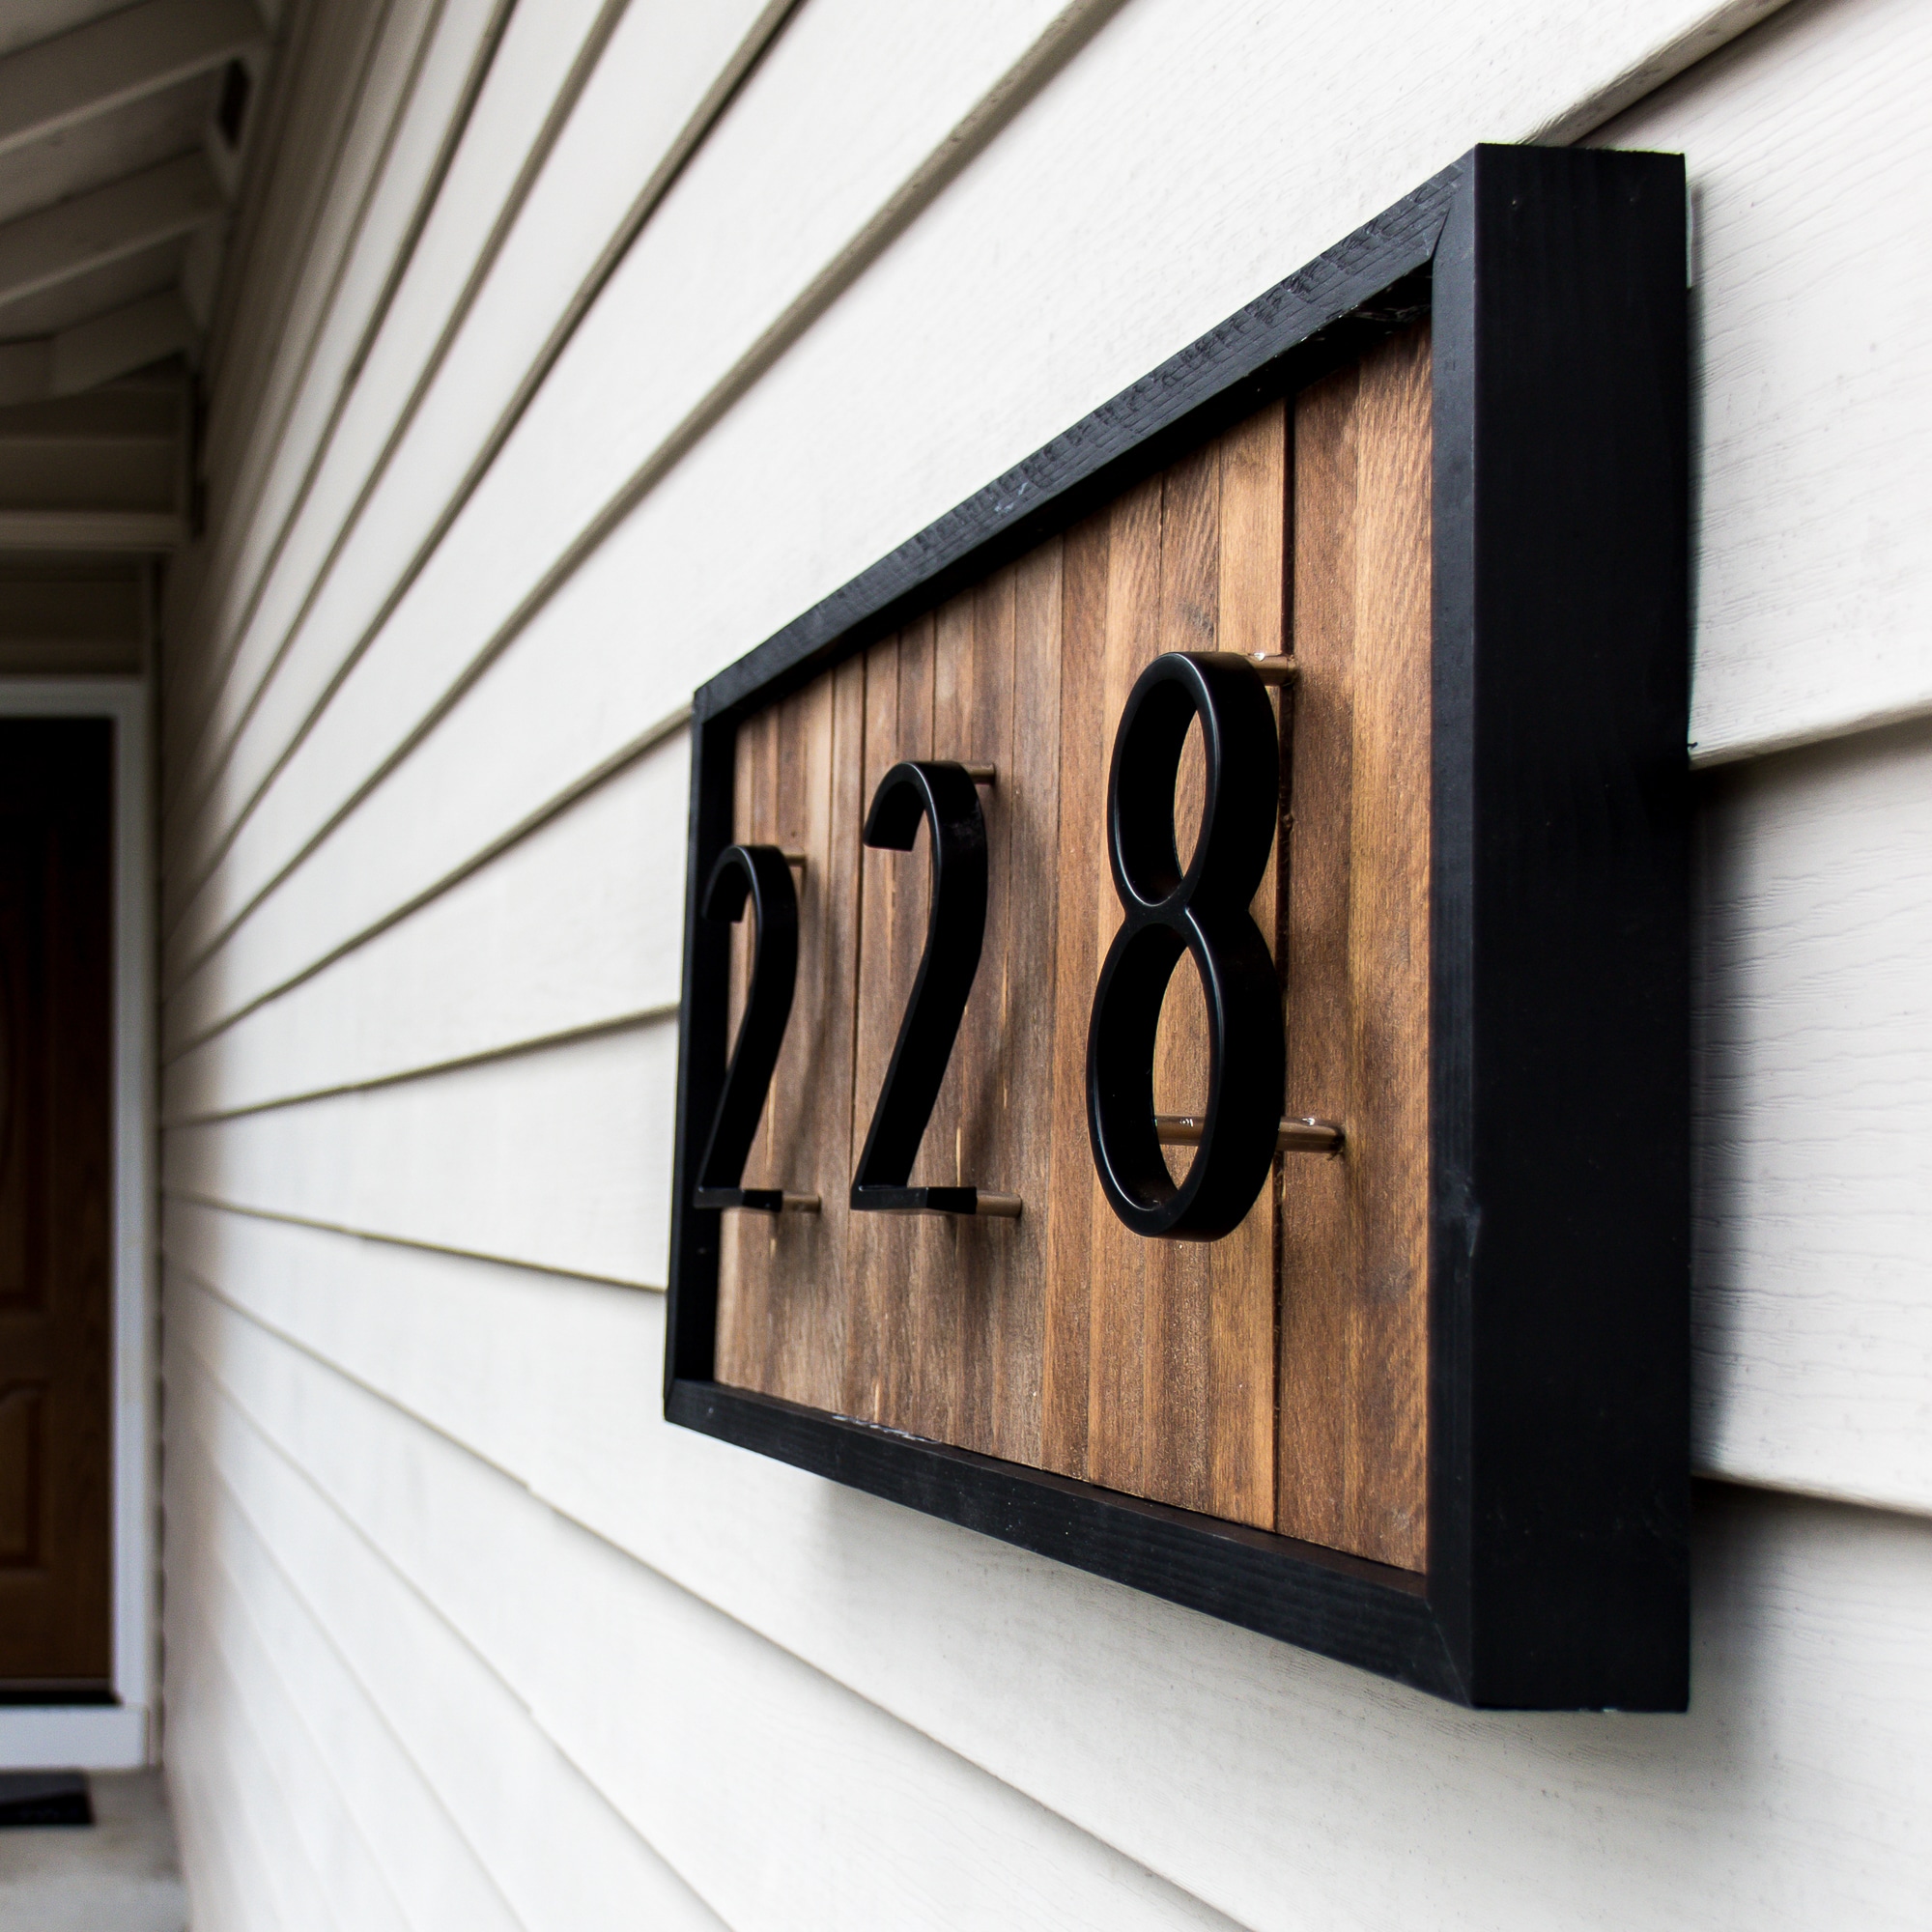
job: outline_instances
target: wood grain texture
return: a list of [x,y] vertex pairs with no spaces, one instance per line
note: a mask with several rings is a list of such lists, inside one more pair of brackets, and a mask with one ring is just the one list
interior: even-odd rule
[[[1426,331],[1411,331],[1295,402],[1300,484],[1291,493],[1289,406],[1275,404],[867,656],[866,797],[897,756],[950,755],[1001,767],[983,800],[995,857],[983,963],[915,1178],[1026,1190],[1019,1225],[859,1217],[849,1236],[852,1313],[830,1312],[838,1264],[809,1269],[813,1234],[730,1215],[720,1300],[721,1379],[783,1395],[806,1384],[748,1338],[760,1322],[747,1284],[785,1255],[786,1287],[770,1280],[756,1293],[819,1309],[821,1329],[845,1332],[848,1371],[840,1401],[823,1406],[1416,1570],[1426,1561],[1429,484],[1429,356]],[[1281,908],[1282,839],[1252,907],[1262,932],[1283,951],[1292,1069],[1285,1108],[1344,1122],[1346,1156],[1286,1158],[1240,1228],[1215,1244],[1147,1241],[1122,1228],[1096,1185],[1085,1119],[1085,1037],[1097,968],[1122,920],[1105,855],[1105,797],[1114,728],[1139,672],[1163,650],[1282,650],[1292,571],[1303,696],[1287,700],[1283,808],[1294,823],[1291,894]],[[860,1043],[849,1144],[861,1145],[924,935],[923,848],[915,855],[867,853],[856,987]],[[1188,1114],[1206,1106],[1206,1002],[1186,960],[1172,979],[1154,1047],[1156,1111]],[[1174,800],[1178,843],[1189,851],[1203,805],[1198,727],[1184,752]],[[737,766],[741,814],[767,765],[770,713],[742,727]],[[1032,583],[1033,630],[1016,629],[1016,583]],[[1031,777],[1015,764],[1020,720],[1037,746]],[[1040,809],[1015,840],[1014,803],[1030,795]],[[1022,674],[1040,689],[1037,702],[1013,703]],[[826,1022],[817,1004],[794,1019],[808,1033]],[[826,678],[779,711],[817,701]],[[1015,982],[1050,992],[1014,1005]],[[799,1335],[796,1361],[824,1346]],[[1178,1179],[1193,1155],[1168,1150]]]
[[[1087,1476],[1101,1486],[1145,1494],[1151,1476],[1146,1465],[1148,1366],[1154,1340],[1148,1332],[1148,1278],[1153,1263],[1148,1244],[1129,1236],[1102,1201],[1092,1175],[1090,1151],[1086,1238],[1090,1296]],[[1139,670],[1159,652],[1161,479],[1155,476],[1114,505],[1109,518],[1107,562],[1099,622],[1100,739],[1097,748],[1098,810],[1076,821],[1068,814],[1069,842],[1092,844],[1098,853],[1093,896],[1075,915],[1093,923],[1095,966],[1102,961],[1121,920],[1104,851],[1105,802],[1113,733]],[[1085,1031],[1094,983],[1072,993]],[[1088,829],[1086,838],[1072,838],[1076,822]]]
[[[1915,1925],[1925,1891],[1925,1548],[1911,1520],[1756,1496],[1719,1497],[1699,1537],[1698,1696],[1688,1720],[1465,1719],[989,1543],[661,1426],[648,1400],[661,1355],[660,1299],[232,1216],[225,1287],[707,1603],[1246,1923],[1682,1925],[1687,1916]],[[355,939],[674,710],[696,681],[1464,146],[1472,128],[1514,139],[1665,76],[1747,17],[1703,0],[1552,12],[1534,32],[1496,37],[1485,9],[1403,4],[1369,37],[1355,15],[1134,0],[1039,112],[1027,114],[733,407],[473,691],[186,990],[177,1037]],[[1698,736],[1735,746],[1839,729],[1922,681],[1921,517],[1922,250],[1909,246],[1927,34],[1922,7],[1833,0],[1705,66],[1609,138],[1690,152],[1699,203],[1703,487]],[[1924,1008],[1917,993],[1924,772],[1870,743],[1813,771],[1779,761],[1714,802],[1735,884],[1707,901],[1727,1071],[1708,1091],[1719,1167],[1702,1232],[1701,1465],[1749,1480],[1932,1506],[1922,1361]],[[253,1591],[228,1589],[189,1668],[181,1631],[220,1551],[171,1537],[169,1751],[200,1922],[278,1926],[286,1844],[263,1822],[301,1729],[287,1706],[219,1689],[219,1649],[245,1643]],[[411,392],[410,343],[428,341],[466,263],[430,247],[373,345],[339,463],[274,594],[294,609]],[[510,394],[572,278],[533,252],[494,289],[417,478],[427,517],[477,398]],[[570,969],[513,982],[498,955],[457,937],[355,1001],[397,1027],[489,1004],[496,1044],[546,1031]],[[614,489],[650,452],[621,421],[554,420],[541,396],[475,548],[551,539],[525,512],[558,461],[598,462]],[[768,96],[747,108],[753,138],[695,180],[688,252],[748,231],[770,181],[813,168]],[[480,1246],[494,1231],[460,1081],[430,1095],[411,1134],[440,1151],[412,1178],[419,1215]],[[533,234],[556,239],[596,191],[620,210],[640,164],[620,147],[658,48],[643,44],[572,167],[547,179]],[[854,99],[916,99],[942,137],[957,109],[900,82],[893,37],[855,8],[834,67]],[[645,312],[572,367],[581,394],[607,399],[673,331]],[[574,848],[534,915],[595,945],[602,860]],[[822,1755],[796,1785],[716,1784],[692,1843],[824,1786]],[[500,590],[457,573],[422,615],[423,635],[491,622]],[[319,1084],[310,1063],[282,1075],[283,1035],[225,1065],[252,1097]],[[501,1612],[573,1644],[592,1610],[561,1587]],[[381,1166],[343,1166],[342,1211],[385,1226],[400,1218]],[[573,1098],[528,1090],[492,1118],[570,1140]],[[675,1628],[632,1621],[614,1683],[633,1684],[639,1656],[685,1658]],[[220,703],[232,723],[283,633],[269,623]],[[326,1903],[342,1923],[381,1925],[351,1886],[344,1848]],[[780,1684],[752,1749],[816,1714]],[[297,1394],[277,1407],[357,1448],[372,1438]],[[515,175],[529,134],[505,121],[476,154]],[[796,1841],[795,1888],[843,1867],[824,1841]],[[216,628],[202,617],[169,627],[170,657],[193,664]],[[688,294],[685,255],[644,277],[661,310]],[[302,669],[311,700],[341,667],[335,632]],[[670,1719],[647,1699],[617,1714],[645,1738]],[[325,1733],[316,1790],[356,1760]],[[306,835],[359,780],[316,788]],[[192,743],[206,703],[199,691],[167,721]],[[585,1844],[578,1814],[544,1811],[558,1841]],[[1107,1918],[1105,1880],[1061,1916]],[[822,111],[822,78],[792,71],[805,112]],[[680,846],[649,886],[675,904]],[[596,1762],[607,1789],[625,1776],[622,1742]],[[445,1549],[429,1516],[409,1526],[421,1553]],[[207,857],[175,828],[169,868]],[[665,1065],[643,1112],[669,1118]],[[514,15],[539,36],[558,4]],[[443,209],[473,210],[468,172]],[[478,1536],[509,1520],[485,1497]],[[625,877],[659,862],[640,840]]]
[[[664,1300],[214,1214],[170,1222],[170,1251],[221,1281],[232,1303],[289,1342],[284,1376],[222,1332],[233,1383],[303,1468],[341,1471],[340,1507],[446,1605],[531,1492],[612,1551],[611,1613],[632,1636],[629,1667],[605,1677],[590,1660],[582,1708],[609,1712],[613,1765],[663,1719],[649,1695],[627,1716],[639,1674],[691,1654],[642,1621],[663,1577],[999,1778],[1252,1928],[1294,1932],[1315,1913],[1380,1928],[1500,1915],[1506,1924],[1591,1924],[1610,1898],[1618,1924],[1676,1932],[1689,1900],[1743,1901],[1770,1923],[1833,1923],[1849,1897],[1872,1925],[1915,1925],[1928,1861],[1916,1793],[1926,1765],[1932,1531],[1906,1518],[1710,1488],[1698,1521],[1698,1678],[1690,1715],[1659,1719],[1464,1714],[1006,1547],[667,1425],[635,1392],[663,1350]],[[417,1454],[378,1421],[389,1404],[428,1425],[413,1440],[475,1452],[477,1501],[395,1477]],[[523,1610],[484,1591],[472,1625],[515,1643]],[[592,1621],[575,1577],[551,1592]],[[763,1815],[728,1779],[730,1816]],[[530,1647],[555,1650],[541,1620]],[[507,1498],[483,1483],[507,1469]]]
[[[787,1366],[759,1346],[767,1307],[794,1298],[844,1338],[846,1376],[840,1395],[794,1398],[1248,1523],[1272,1524],[1274,1506],[1275,1208],[1268,1191],[1235,1236],[1213,1246],[1143,1241],[1116,1220],[1094,1177],[1085,1115],[1086,1033],[1096,966],[1121,920],[1105,853],[1105,790],[1114,725],[1135,678],[1162,650],[1218,649],[1224,627],[1240,649],[1280,649],[1285,579],[1286,411],[1279,403],[1126,496],[1085,526],[1044,546],[865,654],[864,778],[833,838],[862,873],[857,948],[841,954],[807,924],[801,943],[828,962],[804,974],[793,1024],[809,1035],[852,1004],[859,1025],[849,1121],[830,1085],[803,1099],[795,1140],[817,1159],[840,1138],[857,1160],[923,943],[928,903],[923,838],[913,853],[858,852],[859,809],[897,758],[928,755],[994,765],[998,781],[980,789],[992,861],[982,960],[913,1179],[1019,1193],[1027,1206],[1019,1221],[861,1215],[845,1223],[846,1307],[836,1314],[838,1264],[807,1276],[818,1236],[796,1217],[729,1216],[721,1279],[720,1379],[789,1395],[823,1340],[798,1338]],[[1198,1111],[1207,1096],[1205,1006],[1190,963],[1175,975],[1156,1045],[1155,1100],[1164,1111]],[[769,711],[741,727],[736,764],[739,819],[763,838],[774,822],[755,802],[768,756]],[[1202,809],[1197,751],[1177,784],[1177,827],[1185,849]],[[1276,894],[1271,870],[1254,911],[1271,936]],[[831,687],[824,678],[774,710],[788,718]],[[805,1166],[785,1156],[763,1179],[792,1187]],[[851,1168],[826,1176],[842,1201]]]
[[[1315,48],[1293,23],[1225,7],[1137,6],[1091,44],[1064,111],[1001,135],[999,164],[921,215],[920,270],[867,279],[844,298],[841,326],[783,358],[709,429],[695,466],[680,440],[720,368],[720,344],[771,341],[810,275],[772,285],[773,270],[837,247],[841,213],[862,232],[1005,68],[1061,9],[1002,14],[999,45],[983,10],[952,41],[881,34],[863,6],[823,7],[788,31],[675,195],[680,214],[641,237],[518,424],[515,457],[445,534],[440,560],[340,688],[348,652],[475,449],[474,396],[503,393],[489,352],[498,339],[542,343],[556,312],[526,325],[521,304],[566,282],[539,253],[500,277],[522,297],[475,329],[474,354],[411,433],[415,451],[337,568],[345,582],[288,650],[301,701],[264,709],[248,773],[270,770],[311,717],[328,727],[257,807],[274,820],[213,860],[255,782],[226,783],[205,825],[177,828],[170,870],[210,889],[169,962],[170,977],[293,859],[314,866],[310,843],[402,741],[393,728],[457,695],[528,586],[540,607],[511,646],[541,692],[579,677],[611,700],[570,725],[582,769],[681,701],[696,683],[1118,386],[1430,174],[1479,127],[1521,138],[1644,71],[1658,78],[1694,56],[1682,42],[1711,12],[1700,0],[1644,3],[1478,59],[1467,15],[1417,8],[1395,34],[1413,67],[1364,74],[1344,34]],[[389,803],[303,888],[301,917],[270,920],[259,948],[235,932],[236,958],[189,982],[169,1037],[219,1019],[242,987],[271,985],[371,895]],[[1020,357],[990,416],[969,384],[934,399],[928,370],[978,367],[989,333],[1033,311],[1065,317],[1056,355]],[[613,120],[574,153],[574,177],[529,227],[561,233],[577,203],[606,189],[632,98],[620,88]],[[895,115],[861,166],[848,138],[824,124],[823,92],[858,73]],[[754,571],[729,547],[721,509],[752,478],[771,516]],[[593,551],[577,513],[601,514],[645,479],[649,493]],[[1230,222],[1206,229],[1179,182],[1216,182]],[[293,576],[291,624],[335,537],[331,529]],[[781,189],[837,179],[854,189],[837,208],[814,186],[808,219]],[[1157,128],[1174,170],[1142,171],[1135,127]],[[1242,162],[1220,151],[1210,129],[1227,113],[1245,115]],[[398,329],[436,301],[429,275],[398,306]],[[662,612],[657,649],[635,649],[637,611]],[[445,788],[485,755],[470,743],[451,750]],[[826,491],[824,452],[865,449]],[[371,412],[378,445],[401,401],[390,391]],[[1104,339],[1076,321],[1096,302],[1114,319]],[[720,252],[710,239],[728,228],[745,245]],[[1361,143],[1366,125],[1383,127],[1387,144]]]
[[[1923,733],[1901,728],[1713,780],[1705,800],[1703,1136],[1698,1274],[1698,1470],[1923,1511],[1932,1501],[1919,1378],[1932,1350],[1913,1274],[1927,1247],[1918,1152],[1930,1144],[1932,1050],[1916,965],[1928,945],[1911,855],[1932,848],[1932,781]],[[510,1046],[624,1010],[652,987],[674,987],[676,963],[651,923],[673,883],[638,867],[683,804],[683,746],[673,740],[658,772],[642,765],[405,923],[208,1048],[194,1075],[195,1104],[253,1105],[282,1087],[314,1091],[334,1065],[350,1079],[408,1070],[419,1050],[437,1058]],[[1057,1363],[1072,1358],[1084,1391],[1086,1299],[1046,1296],[1043,1425],[1085,1432],[1085,1404],[1052,1399]],[[1342,1036],[1305,1016],[1290,1026],[1290,1091],[1313,1112],[1342,1111],[1347,1088],[1316,1078],[1310,1055]],[[1057,1085],[1053,1160],[1084,1191],[1090,1164],[1077,1077]],[[1297,783],[1301,812],[1314,810],[1308,738],[1323,683],[1310,672],[1298,696]],[[1090,990],[1097,968],[1091,927],[1062,927],[1059,974]],[[327,1211],[396,1226],[405,1206],[382,1186],[359,1208],[354,1191],[332,1192]],[[1084,995],[1054,1006],[1055,1037],[1080,1065],[1086,1045]],[[511,1132],[547,1090],[532,1082],[496,1117]],[[1306,415],[1297,447],[1302,523],[1313,513]],[[1320,846],[1295,854],[1293,893],[1311,892]],[[590,1120],[668,1118],[663,1093],[639,1114],[594,1107]],[[1287,964],[1305,1010],[1315,969],[1292,950]],[[615,1164],[661,1157],[648,1139],[617,1148]],[[1302,1159],[1293,1168],[1304,1190],[1337,1166]],[[1084,1467],[1084,1446],[1040,1460],[1074,1474]],[[1067,599],[1091,536],[1072,532]],[[432,1092],[420,1120],[440,1136],[442,1096]],[[586,1174],[566,1135],[562,1179]],[[1344,932],[1343,915],[1323,915],[1307,930]],[[1293,1456],[1306,1468],[1314,1448],[1305,1433]],[[495,1221],[494,1179],[476,1197]],[[1840,1093],[1847,1053],[1862,1071]],[[458,1235],[467,1206],[437,1223]],[[553,1247],[529,1223],[534,1258]],[[1089,742],[1086,727],[1067,726],[1067,746]],[[517,1182],[517,1163],[485,1172]],[[341,1147],[333,1136],[283,1146]],[[1069,701],[1094,689],[1071,676]]]
[[[1238,1230],[1203,1250],[1208,1321],[1207,1509],[1213,1514],[1266,1525],[1275,1516],[1277,1387],[1268,1370],[1276,1348],[1279,1297],[1279,1176],[1288,1163],[1277,1162],[1277,1176]],[[1292,487],[1288,409],[1284,403],[1265,410],[1221,439],[1216,647],[1251,655],[1274,654],[1289,640],[1287,515]],[[1251,904],[1252,915],[1279,961],[1277,929],[1281,868],[1287,851],[1285,817],[1277,825],[1276,850]],[[1196,1049],[1196,1067],[1190,1112],[1205,1099],[1205,1038]],[[1292,716],[1292,693],[1275,696],[1277,713]],[[1286,766],[1280,811],[1293,806]]]
[[[1051,1146],[1048,1179],[1048,1249],[1042,1329],[1041,1465],[1079,1478],[1089,1471],[1093,1303],[1089,1278],[1094,1182],[1084,1087],[1089,1008],[1104,948],[1093,908],[1110,884],[1101,841],[1067,838],[1059,842],[1052,911],[1056,936],[1053,998]],[[1113,511],[1102,511],[1067,532],[1061,545],[1062,590],[1059,819],[1066,827],[1103,823],[1107,774],[1107,727],[1102,676]]]
[[[1791,7],[1592,136],[1593,144],[1686,153],[1694,220],[1695,378],[1700,384],[1694,612],[1696,662],[1690,734],[1697,762],[1730,761],[1932,711],[1932,574],[1922,538],[1932,496],[1920,456],[1932,432],[1932,263],[1923,249],[1891,242],[1903,185],[1932,168],[1932,122],[1918,109],[1932,79],[1932,38],[1916,0],[1812,0]],[[1874,326],[1846,327],[1854,313]]]
[[[1346,1122],[1350,1109],[1350,838],[1352,766],[1359,370],[1350,366],[1302,393],[1295,402],[1293,640],[1299,670],[1293,700],[1291,763],[1293,808],[1280,949],[1287,990],[1287,1087],[1297,1112]],[[1350,1413],[1347,1405],[1329,1400],[1350,1360],[1348,1313],[1350,1170],[1348,1160],[1298,1160],[1282,1176],[1282,1247],[1279,1527],[1315,1542],[1336,1543],[1349,1534]]]
[[[653,1850],[568,1761],[484,1649],[453,1638],[447,1612],[412,1586],[285,1451],[288,1435],[258,1423],[266,1404],[239,1402],[228,1384],[246,1337],[218,1303],[185,1276],[174,1282],[184,1332],[171,1345],[172,1378],[184,1396],[172,1493],[191,1554],[208,1568],[209,1587],[177,1621],[197,1674],[218,1672],[266,1715],[275,1773],[241,1815],[270,1813],[293,1868],[290,1891],[331,1906],[308,1921],[324,1926],[352,1922],[396,1932],[454,1909],[467,1924],[562,1930],[586,1923],[716,1928],[717,1922]],[[278,1363],[251,1350],[255,1396],[288,1390]],[[329,1762],[358,1774],[331,1787]],[[287,1821],[272,1818],[277,1796],[290,1807]]]
[[1282,1300],[1280,1528],[1407,1569],[1422,1569],[1426,1554],[1429,636],[1429,362],[1427,331],[1414,330],[1308,392],[1297,403],[1294,643],[1302,673],[1296,705],[1288,962],[1291,1110],[1341,1120],[1349,1140],[1345,1158],[1286,1163]]
[[[558,1759],[601,1790],[619,1830],[635,1833],[731,1926],[842,1928],[854,1922],[999,1929],[1017,1923],[1230,1932],[1224,1917],[840,1686],[554,1512],[517,1482],[239,1316],[182,1277],[190,1338],[176,1359],[197,1384],[185,1442],[230,1544],[283,1576],[245,1575],[236,1595],[313,1619],[314,1632],[289,1629],[285,1675],[312,1708],[332,1690],[353,1705],[371,1690],[474,1846],[522,1921],[546,1928],[610,1920],[608,1904],[573,1921],[561,1897],[545,1906],[540,1884],[556,1823],[515,1800],[496,1752],[522,1770],[525,1712]],[[542,1642],[530,1612],[554,1589],[576,1606],[582,1640],[567,1651]],[[394,1876],[412,1923],[431,1922],[437,1865],[427,1857]],[[717,1829],[720,1803],[748,1806],[770,1823],[758,1857]],[[653,1913],[617,1923],[706,1923],[689,1908],[676,1915],[662,1873]],[[797,1875],[825,1853],[828,1833],[845,1879],[801,1889]],[[801,1810],[795,1793],[831,1774],[846,1802]],[[389,1859],[407,1838],[405,1818],[375,1818]],[[411,1681],[422,1644],[438,1652],[434,1682]],[[354,1735],[366,1759],[400,1740]],[[307,1650],[324,1629],[335,1633],[340,1656]],[[774,1730],[774,1711],[798,1713],[805,1721]],[[429,1840],[447,1858],[448,1819]]]

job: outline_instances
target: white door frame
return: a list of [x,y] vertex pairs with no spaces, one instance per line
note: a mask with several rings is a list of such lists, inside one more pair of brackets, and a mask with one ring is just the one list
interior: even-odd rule
[[117,1705],[0,1707],[0,1768],[129,1769],[149,1761],[156,1675],[156,1604],[154,1121],[149,695],[142,677],[95,677],[0,679],[0,717],[108,717],[115,722],[113,865],[113,1022],[112,1443],[113,1681]]

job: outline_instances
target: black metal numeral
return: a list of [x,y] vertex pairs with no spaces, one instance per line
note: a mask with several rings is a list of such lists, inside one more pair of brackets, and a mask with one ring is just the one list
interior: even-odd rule
[[698,1175],[694,1203],[699,1208],[746,1208],[778,1214],[785,1206],[782,1189],[742,1187],[743,1170],[758,1126],[793,1004],[798,953],[798,902],[785,853],[770,845],[732,845],[720,854],[708,880],[701,910],[705,919],[736,923],[750,898],[754,918],[753,963],[746,1006]]
[[967,1214],[1017,1211],[1009,1197],[985,1197],[974,1186],[912,1186],[907,1182],[943,1080],[980,960],[985,921],[988,870],[986,830],[973,776],[956,761],[904,761],[887,771],[874,794],[862,834],[867,847],[910,851],[922,820],[929,828],[932,856],[930,913],[924,949],[848,1198],[853,1210]]
[[[1216,1240],[1240,1224],[1269,1175],[1281,1119],[1286,1053],[1279,983],[1265,942],[1248,911],[1272,845],[1278,803],[1279,756],[1275,720],[1262,677],[1250,661],[1230,653],[1168,653],[1148,666],[1127,699],[1114,742],[1106,819],[1111,871],[1126,918],[1100,969],[1092,1010],[1087,1058],[1088,1114],[1095,1167],[1109,1203],[1122,1222],[1142,1236]],[[1161,1153],[1153,1109],[1152,1073],[1156,1031],[1166,987],[1183,953],[1193,956],[1206,997],[1209,1046],[1208,1094],[1196,1154],[1184,1179],[1177,1185]],[[1173,825],[1175,782],[1188,727],[1199,717],[1207,777],[1198,842],[1183,873]]]

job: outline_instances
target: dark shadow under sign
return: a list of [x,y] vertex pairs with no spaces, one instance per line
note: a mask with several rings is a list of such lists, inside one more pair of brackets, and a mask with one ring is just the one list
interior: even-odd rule
[[696,693],[666,1404],[671,1420],[1449,1698],[1481,1707],[1683,1709],[1688,1691],[1688,551],[1684,168],[1676,156],[1480,147],[789,625]]

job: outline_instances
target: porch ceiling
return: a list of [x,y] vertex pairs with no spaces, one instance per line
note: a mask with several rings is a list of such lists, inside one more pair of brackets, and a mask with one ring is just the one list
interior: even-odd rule
[[260,95],[269,40],[250,0],[14,0],[0,12],[0,553],[36,555],[33,576],[43,583],[60,554],[156,553],[183,541],[188,523],[191,399],[186,376],[202,346]]

